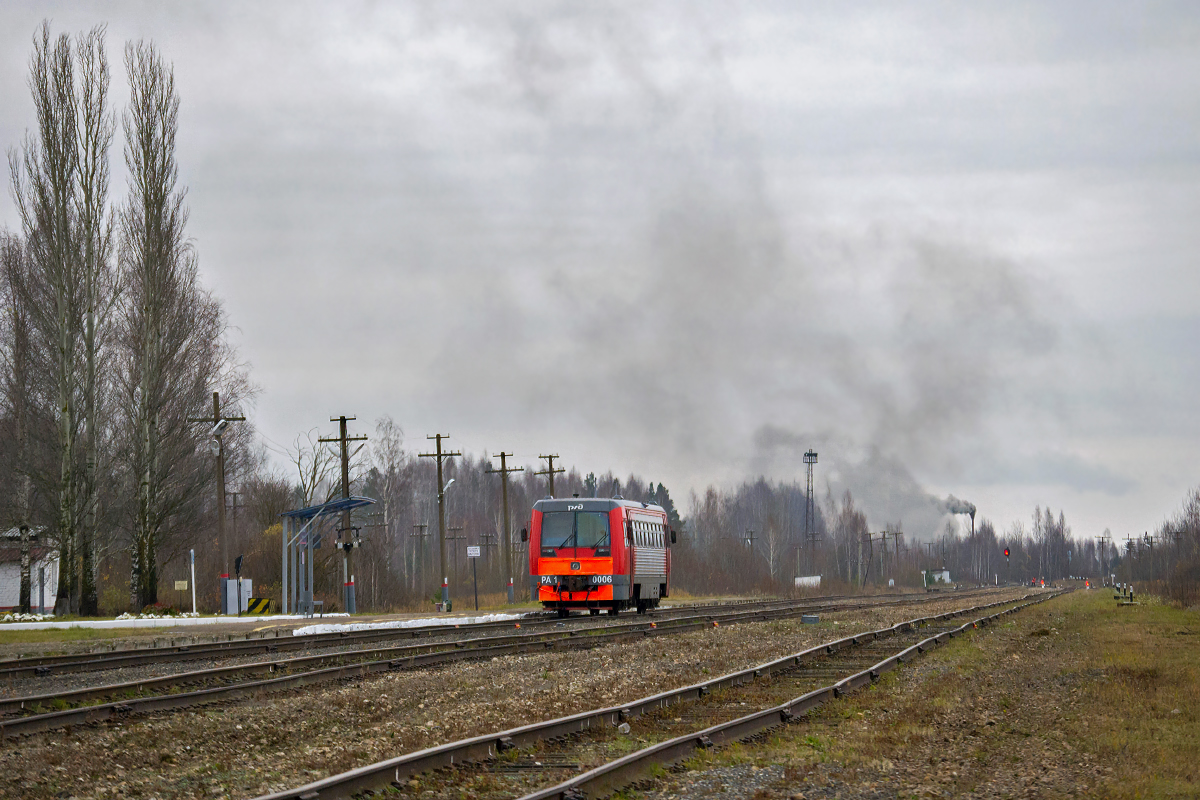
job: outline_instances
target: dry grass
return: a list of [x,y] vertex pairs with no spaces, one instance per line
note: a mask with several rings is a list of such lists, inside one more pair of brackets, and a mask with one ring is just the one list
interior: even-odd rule
[[[778,731],[760,746],[741,746],[698,759],[693,768],[726,771],[748,761],[755,766],[784,765],[787,779],[756,797],[863,798],[885,796],[1182,798],[1200,795],[1200,615],[1159,604],[1117,608],[1109,591],[1078,592],[1036,607],[948,645],[845,700],[830,704],[799,724]],[[703,781],[703,772],[674,777],[650,794],[655,797],[688,796],[688,781]]]

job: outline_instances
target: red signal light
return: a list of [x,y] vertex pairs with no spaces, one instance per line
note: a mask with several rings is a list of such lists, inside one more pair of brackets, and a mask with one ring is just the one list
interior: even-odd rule
[[1008,558],[1010,554],[1010,550],[1007,548],[1004,549],[1004,554],[1006,558]]

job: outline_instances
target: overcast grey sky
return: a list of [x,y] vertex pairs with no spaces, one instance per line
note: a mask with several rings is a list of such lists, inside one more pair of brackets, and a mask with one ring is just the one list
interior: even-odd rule
[[[1064,510],[1077,535],[1145,531],[1173,511],[1200,474],[1200,315],[1200,269],[1200,7],[1193,3],[501,3],[9,3],[0,6],[0,142],[13,148],[33,122],[26,80],[31,36],[43,17],[69,33],[107,22],[117,103],[126,96],[119,52],[126,39],[152,38],[173,65],[182,101],[179,161],[204,279],[226,301],[238,345],[263,391],[253,417],[263,435],[280,444],[342,412],[358,414],[360,431],[387,412],[405,428],[414,449],[437,430],[469,452],[514,450],[522,464],[555,450],[570,464],[665,481],[676,495],[761,474],[786,481],[803,474],[799,456],[810,445],[822,453],[817,477],[865,494],[873,527],[905,513],[904,495],[955,493],[1004,527],[1041,504]],[[0,225],[18,226],[8,194],[0,202]],[[115,153],[115,196],[125,193],[119,154]]]

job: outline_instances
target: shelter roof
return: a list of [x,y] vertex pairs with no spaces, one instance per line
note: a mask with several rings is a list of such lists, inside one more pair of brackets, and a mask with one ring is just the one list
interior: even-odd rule
[[307,520],[320,516],[347,511],[376,503],[376,500],[366,497],[352,496],[348,498],[338,498],[322,504],[285,512],[280,516]]

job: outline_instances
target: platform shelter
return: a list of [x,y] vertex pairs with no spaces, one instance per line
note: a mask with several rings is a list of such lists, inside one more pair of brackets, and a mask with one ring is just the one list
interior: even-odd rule
[[281,515],[283,529],[282,612],[312,616],[315,608],[313,596],[313,553],[320,523],[324,518],[376,503],[372,498],[352,496],[345,498],[338,498],[319,505],[286,512]]

